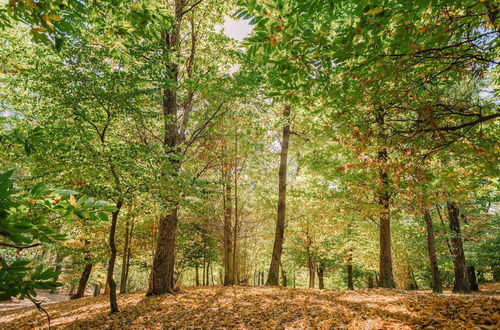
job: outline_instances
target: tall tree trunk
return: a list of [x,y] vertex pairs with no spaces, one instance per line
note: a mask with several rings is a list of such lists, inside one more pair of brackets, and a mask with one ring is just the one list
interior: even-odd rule
[[[384,145],[378,152],[378,169],[379,183],[380,185],[378,195],[380,207],[381,205],[380,218],[380,259],[379,263],[380,281],[379,285],[382,287],[391,288],[395,287],[393,276],[392,263],[391,240],[390,218],[390,214],[389,210],[390,206],[390,187],[389,176],[387,170],[387,166],[388,154],[387,149]],[[383,109],[377,112],[376,120],[379,127],[379,134],[378,136],[381,143],[385,145],[386,141],[385,126],[385,115]]]
[[[223,177],[225,184],[225,192],[223,197],[224,211],[224,257],[224,264],[225,268],[224,279],[224,285],[227,286],[234,284],[233,244],[232,239],[233,238],[232,231],[232,218],[231,185],[229,166],[226,161],[223,167]],[[223,154],[225,158],[227,154],[224,146]]]
[[[83,297],[84,296],[88,280],[90,276],[93,265],[89,263],[85,265],[84,269],[80,278],[78,287],[77,291],[73,296],[72,294],[71,299],[78,299]],[[86,256],[88,257],[85,257],[86,260],[90,260],[90,257]]]
[[[167,293],[174,293],[174,277],[176,232],[178,223],[178,205],[179,191],[174,191],[170,197],[166,198],[166,203],[170,209],[169,213],[160,216],[158,236],[147,295],[159,295]],[[178,61],[174,58],[165,64],[165,70],[168,77],[170,87],[163,89],[162,107],[163,111],[164,127],[164,139],[163,143],[166,148],[168,166],[172,177],[177,177],[180,170],[179,158],[177,157],[179,140],[179,126],[177,122],[178,111],[177,92],[177,86],[179,71]],[[181,22],[184,14],[185,0],[174,0],[175,16],[175,23],[171,29],[164,31],[163,35],[164,41],[164,52],[169,56],[176,55],[173,57],[178,57],[181,40],[180,36]]]
[[283,247],[286,210],[286,195],[288,155],[290,131],[290,125],[289,121],[290,115],[290,106],[286,105],[283,111],[283,118],[285,122],[282,131],[282,139],[280,157],[279,175],[278,196],[277,221],[276,222],[275,236],[273,250],[269,272],[266,285],[279,285],[279,269]]
[[233,283],[239,284],[240,281],[239,276],[239,269],[238,246],[238,235],[239,227],[238,192],[238,127],[236,122],[235,127],[235,146],[234,169],[234,218],[233,241],[233,262],[232,260],[233,268]]
[[114,268],[116,259],[117,251],[115,240],[116,228],[118,218],[120,210],[122,206],[122,200],[119,200],[115,205],[117,210],[112,213],[112,220],[109,235],[109,242],[111,253],[108,264],[107,275],[107,283],[109,287],[110,307],[110,313],[116,313],[119,311],[118,308],[116,296],[116,283],[113,276],[114,274]]
[[[317,270],[319,285],[319,289],[324,289],[324,263],[322,262],[320,262]],[[313,286],[314,288],[314,283]]]
[[452,250],[452,256],[454,267],[454,279],[453,292],[470,292],[470,286],[466,266],[466,262],[463,247],[462,239],[460,230],[459,215],[460,212],[458,204],[454,202],[447,202],[448,215],[449,225],[452,232],[451,242]]
[[432,278],[432,286],[433,292],[440,293],[442,292],[442,287],[439,269],[436,255],[435,246],[435,240],[432,219],[429,210],[425,208],[424,213],[424,219],[426,224],[428,249],[429,259]]
[[[57,272],[53,279],[54,282],[58,282],[61,270],[62,270],[62,263],[64,259],[64,256],[60,253],[59,252],[56,254],[56,258],[55,263],[56,263],[54,271]],[[58,292],[57,288],[52,288],[50,292],[50,294],[57,294]]]
[[125,231],[125,239],[123,251],[122,264],[121,270],[120,285],[120,293],[125,293],[127,290],[127,277],[128,259],[129,261],[128,254],[129,250],[130,228],[130,221],[127,219]]

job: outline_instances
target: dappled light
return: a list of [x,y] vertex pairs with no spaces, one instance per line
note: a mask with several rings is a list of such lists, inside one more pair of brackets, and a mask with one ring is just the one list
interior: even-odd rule
[[[119,314],[109,316],[104,302],[105,298],[87,298],[72,302],[47,305],[47,309],[51,315],[54,328],[91,329],[112,327],[130,329],[145,328],[158,329],[167,327],[184,328],[200,326],[204,328],[218,328],[222,327],[247,329],[260,328],[318,328],[411,329],[418,327],[449,328],[469,328],[494,329],[500,323],[500,297],[474,297],[470,296],[454,297],[439,295],[429,295],[391,290],[358,290],[353,292],[309,290],[286,288],[248,287],[230,287],[192,288],[184,289],[175,296],[144,297],[144,291],[119,296],[118,301],[123,308]],[[0,316],[0,327],[22,329],[44,329],[46,325],[44,316],[31,307],[29,311],[9,312]],[[13,313],[22,313],[22,318],[11,319]]]

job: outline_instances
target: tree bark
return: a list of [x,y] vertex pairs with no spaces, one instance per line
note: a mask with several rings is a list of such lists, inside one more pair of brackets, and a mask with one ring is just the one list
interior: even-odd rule
[[[388,154],[387,149],[384,145],[378,152],[378,173],[380,185],[379,192],[378,191],[379,205],[381,206],[380,217],[380,256],[379,265],[380,281],[379,286],[387,288],[394,288],[395,286],[393,275],[392,262],[391,239],[390,218],[390,214],[389,210],[390,206],[390,187],[389,176],[387,170],[387,166]],[[385,115],[382,109],[377,114],[376,120],[379,127],[379,135],[380,143],[386,144],[385,143],[386,138],[384,124],[385,126]]]
[[352,264],[348,264],[347,267],[347,282],[348,290],[354,290],[353,279],[353,268]]
[[432,286],[433,292],[440,293],[442,292],[442,287],[439,269],[436,255],[435,246],[435,240],[432,219],[429,210],[425,208],[424,213],[424,218],[426,225],[429,260],[432,278]]
[[[320,262],[317,270],[318,276],[319,285],[319,289],[324,289],[324,263],[322,262]],[[314,288],[314,283],[313,286]]]
[[112,213],[112,220],[109,235],[109,242],[111,253],[108,264],[107,275],[107,284],[109,285],[110,309],[110,313],[116,313],[119,311],[116,296],[116,283],[113,276],[114,274],[114,268],[116,259],[117,251],[115,240],[116,228],[118,218],[120,210],[123,204],[122,200],[119,200],[115,205],[117,210]]
[[466,263],[463,247],[462,239],[460,230],[459,215],[460,212],[458,204],[454,202],[447,202],[448,215],[449,225],[453,235],[451,239],[452,252],[452,256],[454,267],[454,279],[453,292],[470,292],[470,286],[467,272]]
[[[74,295],[71,296],[71,299],[78,299],[83,297],[84,295],[88,280],[90,276],[93,265],[91,264],[86,264],[83,271],[79,281],[79,283],[77,291]],[[90,257],[86,257],[85,260],[90,260]]]
[[[58,282],[61,270],[62,270],[62,263],[64,259],[64,257],[61,253],[57,253],[56,256],[56,261],[55,259],[56,265],[54,271],[59,273],[58,274],[54,276],[53,280],[54,282]],[[56,287],[51,289],[50,294],[57,294],[58,292],[58,287],[57,289]]]
[[266,285],[279,285],[279,269],[281,261],[281,258],[283,247],[286,210],[286,195],[288,155],[290,131],[290,125],[289,121],[290,115],[290,106],[286,105],[283,111],[283,118],[285,122],[282,131],[282,139],[280,155],[279,177],[278,194],[278,200],[277,217],[273,250],[269,272]]

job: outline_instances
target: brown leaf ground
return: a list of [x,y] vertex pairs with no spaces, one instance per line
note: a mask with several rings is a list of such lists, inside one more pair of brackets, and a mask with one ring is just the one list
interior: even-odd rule
[[[437,295],[428,293],[375,289],[371,290],[343,291],[331,291],[259,287],[200,287],[184,289],[180,294],[157,297],[145,297],[143,292],[119,295],[120,313],[109,316],[107,297],[88,298],[72,301],[59,302],[46,305],[46,309],[51,314],[53,328],[76,329],[102,329],[106,328],[121,329],[209,328],[236,328],[247,329],[266,328],[289,329],[295,328],[348,329],[416,329],[420,328],[435,329],[500,329],[500,300],[498,296],[479,296]],[[47,329],[46,316],[32,307],[0,313],[0,329]]]

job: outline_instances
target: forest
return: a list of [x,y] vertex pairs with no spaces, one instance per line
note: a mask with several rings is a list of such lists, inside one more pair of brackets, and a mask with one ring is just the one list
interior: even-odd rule
[[500,49],[500,3],[493,0],[0,0],[0,329],[158,329],[175,328],[310,329],[498,329],[500,325],[500,205],[499,185]]

